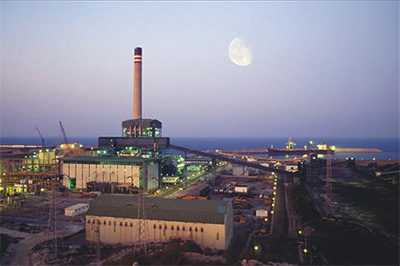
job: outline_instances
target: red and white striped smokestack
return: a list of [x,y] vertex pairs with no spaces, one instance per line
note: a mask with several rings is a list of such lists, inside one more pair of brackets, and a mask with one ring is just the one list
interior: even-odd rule
[[137,46],[134,50],[134,77],[133,98],[133,119],[141,119],[142,117],[142,48]]

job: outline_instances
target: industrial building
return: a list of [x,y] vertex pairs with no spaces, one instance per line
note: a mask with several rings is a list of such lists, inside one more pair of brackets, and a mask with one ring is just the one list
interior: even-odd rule
[[[187,200],[156,198],[145,198],[145,208],[147,227],[141,237],[148,243],[166,242],[172,239],[192,240],[202,247],[207,247],[215,249],[224,250],[228,249],[230,243],[233,235],[233,223],[232,204],[226,201],[202,200]],[[112,195],[101,195],[91,203],[86,216],[86,240],[88,243],[108,245],[120,244],[125,245],[132,245],[138,241],[138,197],[134,196]]]
[[141,187],[146,190],[151,190],[157,188],[159,185],[159,160],[155,158],[125,157],[95,157],[84,156],[80,157],[61,158],[61,172],[63,176],[63,185],[70,189],[86,189],[89,182],[98,183],[106,183],[113,184],[118,187],[123,187],[127,188],[134,187],[138,188]]
[[113,192],[115,187],[119,193],[123,187],[122,192],[127,192],[132,188],[142,188],[146,190],[152,190],[160,186],[160,167],[159,150],[168,148],[169,142],[169,138],[161,138],[162,123],[155,119],[142,119],[142,48],[136,47],[134,54],[134,75],[133,98],[133,110],[132,114],[133,118],[122,122],[122,137],[99,137],[98,141],[100,149],[98,156],[88,156],[72,157],[61,159],[61,172],[63,176],[63,185],[70,189],[80,189],[97,190],[97,188],[112,187],[103,191],[105,192]]
[[81,214],[86,213],[89,207],[89,204],[85,203],[79,203],[72,206],[65,208],[65,216],[68,216],[73,217]]

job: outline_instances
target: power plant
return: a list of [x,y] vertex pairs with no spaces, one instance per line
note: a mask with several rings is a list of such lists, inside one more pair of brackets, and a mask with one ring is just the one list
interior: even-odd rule
[[[56,147],[47,147],[40,131],[36,128],[43,146],[1,145],[0,176],[0,194],[6,207],[0,210],[0,214],[20,218],[42,221],[47,219],[47,246],[36,245],[33,255],[25,256],[34,260],[33,265],[69,264],[77,265],[93,263],[95,258],[99,264],[118,264],[107,260],[122,250],[128,254],[132,251],[136,262],[139,255],[149,259],[166,258],[159,254],[177,249],[183,254],[183,246],[188,245],[192,254],[200,253],[193,261],[179,261],[190,265],[213,264],[234,264],[248,254],[266,262],[274,261],[275,257],[261,257],[265,254],[275,256],[278,249],[273,246],[275,240],[289,240],[283,250],[294,249],[292,264],[303,262],[326,264],[326,259],[313,247],[318,245],[310,237],[308,221],[341,222],[334,217],[345,217],[348,206],[339,207],[338,169],[349,178],[360,179],[361,173],[354,158],[348,159],[332,158],[333,153],[348,152],[381,152],[377,149],[367,148],[342,149],[322,143],[313,148],[311,140],[304,148],[296,148],[296,143],[290,138],[285,148],[230,149],[202,151],[171,144],[170,138],[162,135],[162,121],[144,116],[142,101],[142,75],[143,51],[141,47],[135,47],[133,57],[133,87],[128,86],[127,91],[132,91],[132,115],[121,123],[121,135],[98,137],[98,147],[88,147],[68,141],[63,125],[59,122],[63,139],[62,144]],[[306,222],[296,213],[306,209],[309,203],[315,207],[306,213],[313,218]],[[386,182],[390,176],[394,173],[394,165],[384,171],[379,171],[379,176]],[[16,259],[15,265],[26,265],[27,261]],[[75,233],[84,235],[63,241]],[[213,257],[220,257],[222,261],[206,261]],[[101,254],[106,249],[108,258]],[[82,231],[70,231],[73,227]],[[195,253],[192,244],[198,246]],[[74,214],[65,215],[72,209]],[[233,257],[229,259],[227,249]]]

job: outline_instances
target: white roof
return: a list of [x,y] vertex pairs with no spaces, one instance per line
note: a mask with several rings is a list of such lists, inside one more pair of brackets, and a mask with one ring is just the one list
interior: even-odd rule
[[89,206],[89,204],[87,203],[79,203],[74,205],[73,205],[66,208],[67,209],[77,209],[77,208]]

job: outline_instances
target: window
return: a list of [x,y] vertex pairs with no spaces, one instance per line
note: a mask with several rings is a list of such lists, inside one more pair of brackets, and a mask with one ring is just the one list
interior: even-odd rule
[[132,221],[130,224],[130,227],[133,227]]
[[124,223],[120,222],[120,226],[124,225],[122,224]]
[[160,231],[162,228],[162,226],[160,224],[159,227]]
[[172,224],[171,229],[172,230],[174,230],[174,226]]
[[180,229],[180,227],[178,225],[177,228],[178,232]]
[[199,231],[198,230],[197,226],[196,228],[195,226],[195,232]]
[[182,230],[183,231],[185,231],[185,227],[183,225]]
[[110,226],[111,225],[111,221],[109,221],[108,225]]
[[216,238],[216,240],[219,240],[219,233],[217,233]]
[[156,229],[156,225],[154,223],[153,228],[154,229]]
[[164,230],[168,229],[167,228],[167,225],[164,225]]
[[103,225],[106,225],[106,221],[103,221]]
[[129,223],[125,222],[125,226],[128,226],[128,224]]
[[87,223],[90,224],[90,220],[87,220]]
[[114,220],[114,229],[113,227],[115,233],[116,231],[116,222]]
[[191,232],[192,231],[192,227],[189,227],[189,231]]
[[202,233],[204,231],[202,227],[200,230]]

